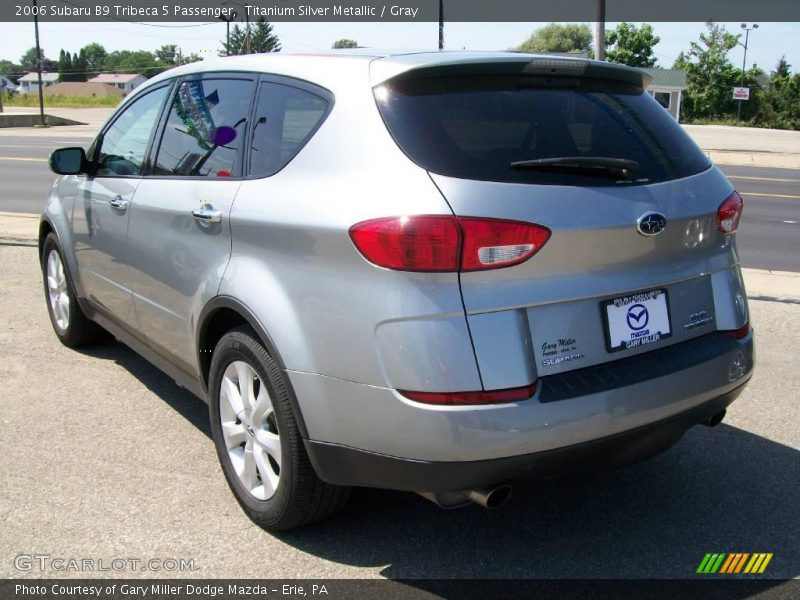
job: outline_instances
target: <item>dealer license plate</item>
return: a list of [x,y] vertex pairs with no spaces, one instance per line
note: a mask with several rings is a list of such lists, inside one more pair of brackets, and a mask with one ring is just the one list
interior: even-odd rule
[[667,292],[663,289],[636,293],[606,301],[602,304],[606,321],[606,339],[607,349],[611,352],[635,348],[643,345],[656,343],[672,335],[669,314]]

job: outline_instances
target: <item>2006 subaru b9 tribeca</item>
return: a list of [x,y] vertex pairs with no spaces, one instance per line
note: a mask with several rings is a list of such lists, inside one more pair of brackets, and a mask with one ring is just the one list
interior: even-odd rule
[[638,461],[667,449],[693,424],[717,424],[752,374],[755,351],[734,237],[743,207],[739,194],[645,89],[649,75],[636,69],[593,61],[507,53],[262,55],[207,61],[173,69],[148,81],[122,102],[89,149],[58,149],[49,161],[58,178],[41,217],[40,244],[46,301],[55,334],[67,347],[90,343],[107,330],[209,403],[213,437],[227,482],[248,516],[268,530],[288,529],[328,516],[344,505],[351,485],[415,491],[448,508],[472,501],[492,507],[509,495],[508,482],[521,477],[550,477]]

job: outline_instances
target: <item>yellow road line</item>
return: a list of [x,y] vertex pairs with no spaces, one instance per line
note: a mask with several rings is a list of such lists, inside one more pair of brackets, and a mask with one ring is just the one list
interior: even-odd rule
[[746,176],[742,176],[728,175],[727,178],[730,179],[739,179],[744,180],[763,181],[782,182],[795,183],[800,183],[800,179],[784,178],[772,178],[766,177]]
[[48,162],[48,159],[36,158],[11,157],[4,157],[0,156],[0,160],[16,161],[20,161],[43,162]]
[[775,194],[756,192],[745,192],[741,191],[738,193],[745,195],[745,196],[750,195],[779,198],[800,199],[800,195]]

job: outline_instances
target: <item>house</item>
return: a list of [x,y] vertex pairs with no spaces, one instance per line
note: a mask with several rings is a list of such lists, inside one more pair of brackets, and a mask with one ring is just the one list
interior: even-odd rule
[[652,82],[645,90],[650,94],[678,121],[680,116],[680,110],[682,99],[682,92],[687,88],[687,77],[685,71],[678,69],[644,68],[653,78]]
[[[25,75],[19,79],[19,92],[24,94],[31,93],[38,93],[38,84],[39,78],[38,73],[32,72]],[[58,82],[59,78],[59,73],[43,72],[41,76],[43,87],[45,88]]]
[[61,82],[47,87],[42,93],[46,96],[73,96],[96,97],[102,97],[113,96],[121,98],[126,95],[124,91],[112,85],[102,83],[86,82]]
[[130,92],[147,80],[144,76],[138,74],[104,73],[88,80],[89,83],[101,83],[111,85],[122,90],[126,94]]

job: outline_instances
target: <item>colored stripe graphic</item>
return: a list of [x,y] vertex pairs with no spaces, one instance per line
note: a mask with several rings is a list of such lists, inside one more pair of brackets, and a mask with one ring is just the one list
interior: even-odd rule
[[773,553],[754,553],[744,570],[744,573],[760,574],[764,572],[767,566],[773,557]]
[[773,553],[706,553],[696,571],[699,574],[738,574],[743,572],[747,574],[762,574],[773,557]]
[[697,570],[696,573],[712,574],[717,572],[726,556],[726,553],[707,553]]

